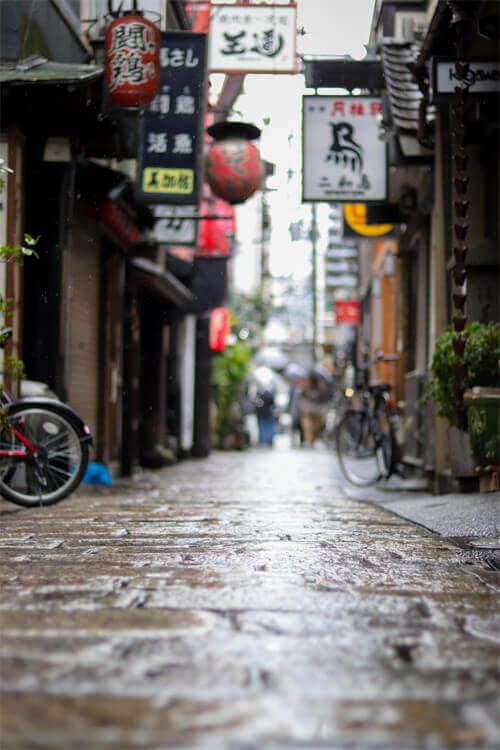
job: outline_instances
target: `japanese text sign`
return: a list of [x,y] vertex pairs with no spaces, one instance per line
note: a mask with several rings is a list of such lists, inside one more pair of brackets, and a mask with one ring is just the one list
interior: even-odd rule
[[213,4],[211,8],[209,66],[210,72],[271,73],[296,73],[296,4],[284,5],[252,5],[235,3],[230,5]]
[[379,138],[378,122],[381,112],[381,102],[379,98],[360,96],[303,96],[303,201],[363,202],[382,201],[387,198],[387,156],[386,143]]
[[111,103],[119,107],[138,107],[147,105],[152,101],[157,90],[159,77],[159,58],[160,32],[155,24],[139,15],[133,14],[115,18],[108,27],[106,34],[106,82]]
[[157,95],[145,111],[142,122],[139,161],[139,175],[138,194],[151,203],[198,204],[201,188],[203,133],[206,75],[206,34],[185,32],[162,32],[161,37],[160,60],[160,82]]

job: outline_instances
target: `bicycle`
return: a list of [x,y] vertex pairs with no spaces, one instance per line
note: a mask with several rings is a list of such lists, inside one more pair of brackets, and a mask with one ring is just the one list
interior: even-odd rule
[[[49,397],[26,397],[14,400],[3,385],[0,394],[0,406],[2,413],[0,428],[0,496],[23,507],[46,506],[57,503],[74,491],[82,481],[89,461],[89,448],[93,441],[90,431],[78,414],[65,403]],[[4,346],[6,338],[11,335],[11,329],[2,329],[0,333],[0,346]]]
[[[394,473],[397,463],[398,449],[396,437],[396,415],[390,396],[390,385],[386,383],[365,383],[359,395],[361,403],[361,408],[349,407],[338,423],[336,431],[336,452],[340,468],[346,479],[357,486],[367,486],[375,483],[382,478],[388,478]],[[379,357],[378,362],[381,358],[389,361],[395,357]],[[366,372],[371,365],[367,365],[360,368]]]

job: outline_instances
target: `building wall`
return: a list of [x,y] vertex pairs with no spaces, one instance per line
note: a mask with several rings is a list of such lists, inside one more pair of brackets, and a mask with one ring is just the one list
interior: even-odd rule
[[99,404],[101,369],[100,346],[101,317],[100,312],[101,278],[99,238],[96,225],[88,220],[82,209],[75,213],[75,220],[71,228],[70,243],[65,270],[65,278],[63,282],[67,294],[65,310],[65,349],[67,368],[67,402],[82,417],[89,427],[99,449]]

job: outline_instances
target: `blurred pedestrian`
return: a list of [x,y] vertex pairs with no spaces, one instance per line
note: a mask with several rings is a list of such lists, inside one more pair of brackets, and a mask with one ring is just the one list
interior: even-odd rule
[[328,390],[326,384],[323,379],[314,373],[311,373],[306,384],[302,389],[300,396],[299,405],[300,420],[303,438],[303,444],[313,445],[321,432],[328,399]]
[[273,445],[275,432],[275,401],[274,392],[269,388],[260,388],[257,392],[255,403],[255,408],[258,425],[258,439],[260,444],[265,445]]
[[296,436],[298,436],[299,444],[303,445],[303,435],[301,422],[300,403],[302,388],[299,382],[296,381],[291,384],[289,395],[289,400],[287,410],[290,416],[290,423],[292,446],[296,444]]

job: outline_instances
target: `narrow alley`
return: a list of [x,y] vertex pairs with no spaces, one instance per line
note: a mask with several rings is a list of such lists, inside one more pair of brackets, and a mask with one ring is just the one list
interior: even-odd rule
[[277,748],[498,748],[500,741],[500,629],[498,572],[487,571],[450,541],[381,508],[347,496],[334,459],[326,448],[291,449],[281,436],[275,448],[254,448],[241,452],[215,452],[207,459],[187,461],[100,489],[83,485],[70,499],[50,508],[25,510],[3,501],[1,511],[1,546],[2,749],[101,750],[184,748],[224,748],[266,750]]

